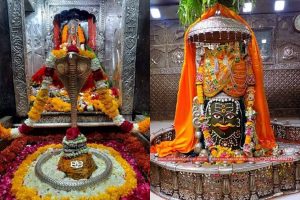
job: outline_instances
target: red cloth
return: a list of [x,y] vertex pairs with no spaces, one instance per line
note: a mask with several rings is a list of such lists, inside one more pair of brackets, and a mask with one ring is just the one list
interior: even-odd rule
[[60,47],[59,47],[61,42],[60,37],[60,22],[55,20],[54,22],[53,20],[54,30],[54,38],[53,36],[54,49],[58,50]]

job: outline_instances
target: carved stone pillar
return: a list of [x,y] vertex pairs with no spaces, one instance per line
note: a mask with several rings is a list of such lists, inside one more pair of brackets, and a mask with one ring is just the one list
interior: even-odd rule
[[276,193],[280,193],[281,191],[280,187],[279,172],[279,167],[278,165],[274,165],[273,168],[273,179],[274,191],[273,189],[274,194]]
[[11,64],[13,72],[13,78],[15,95],[16,105],[16,114],[19,116],[26,116],[29,109],[28,95],[27,91],[26,72],[25,68],[26,62],[25,56],[26,54],[25,28],[24,15],[25,17],[24,0],[7,0],[8,5],[8,9],[10,30],[11,50],[12,62]]
[[249,172],[250,178],[250,200],[257,200],[259,199],[256,191],[255,175],[255,171],[251,171]]
[[123,2],[125,2],[123,14],[125,16],[123,24],[124,25],[123,48],[123,53],[122,68],[123,66],[122,75],[122,104],[125,106],[122,106],[121,113],[127,115],[131,115],[133,108],[133,101],[135,82],[135,73],[136,51],[137,41],[138,19],[139,1],[133,0],[127,0]]
[[196,184],[195,188],[196,200],[203,200],[203,191],[202,184],[203,186],[202,182],[202,179],[201,174],[198,173],[196,176]]
[[153,164],[151,166],[151,183],[153,186],[156,192],[160,192],[160,171],[158,166]]
[[297,161],[296,163],[296,167],[295,180],[296,190],[300,190],[300,161]]
[[224,200],[228,200],[232,199],[230,197],[230,184],[229,175],[223,175],[223,188],[222,188]]
[[179,200],[179,188],[178,177],[178,173],[175,171],[174,170],[172,175],[173,177],[173,195],[172,195],[174,198],[178,198]]

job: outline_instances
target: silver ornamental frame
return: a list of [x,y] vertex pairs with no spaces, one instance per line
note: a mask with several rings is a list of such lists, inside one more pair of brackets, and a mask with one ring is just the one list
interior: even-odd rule
[[[27,59],[26,55],[27,51],[26,46],[25,21],[25,10],[24,1],[30,1],[30,3],[36,4],[37,0],[7,0],[8,6],[9,25],[10,33],[11,47],[12,65],[14,89],[16,102],[16,114],[23,117],[26,116],[29,109],[28,92],[28,84],[26,80]],[[123,56],[121,61],[122,65],[122,106],[121,113],[130,119],[133,111],[133,107],[135,80],[135,71],[136,51],[137,41],[138,21],[139,1],[133,0],[121,0],[123,12],[122,14],[123,18],[122,26],[123,30],[121,43]],[[99,31],[98,27],[98,36],[102,42],[97,42],[97,46],[99,47],[98,54],[99,58],[103,58],[105,54],[104,46],[105,34],[104,16],[105,12],[101,11],[99,15],[99,19],[101,26]],[[67,0],[62,2],[61,0],[45,0],[46,9],[49,9],[49,6],[54,5],[75,5],[73,6],[83,5],[77,0]],[[103,8],[106,0],[90,0],[85,2],[85,4],[94,5],[96,4]],[[49,20],[46,26],[47,30],[51,30]],[[46,16],[48,20],[52,18],[50,16]]]

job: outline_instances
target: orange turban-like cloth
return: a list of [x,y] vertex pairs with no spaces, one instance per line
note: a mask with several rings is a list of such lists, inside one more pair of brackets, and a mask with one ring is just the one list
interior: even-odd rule
[[256,124],[256,132],[258,141],[262,148],[271,149],[276,146],[275,138],[270,123],[270,117],[267,103],[264,90],[263,77],[263,67],[258,45],[254,33],[245,20],[233,11],[226,7],[220,4],[217,4],[205,13],[188,28],[185,34],[184,40],[185,44],[184,62],[181,75],[179,86],[174,124],[176,135],[175,140],[162,142],[151,149],[158,153],[160,157],[176,152],[186,153],[191,151],[194,147],[196,140],[194,137],[194,128],[192,124],[192,105],[193,99],[196,95],[196,90],[195,79],[196,75],[195,56],[195,45],[188,42],[188,34],[190,29],[197,23],[214,15],[217,10],[219,10],[221,15],[225,17],[232,18],[242,23],[251,30],[251,40],[248,46],[248,51],[252,61],[252,66],[255,76],[256,81],[255,90],[255,103],[254,108],[257,113]]

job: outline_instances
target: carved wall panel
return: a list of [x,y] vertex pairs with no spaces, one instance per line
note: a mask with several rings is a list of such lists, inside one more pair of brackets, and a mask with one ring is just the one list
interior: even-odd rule
[[[295,189],[295,164],[293,163],[284,163],[279,165],[279,178],[281,186],[281,190],[291,190]],[[287,175],[288,174],[290,175]]]
[[11,64],[13,72],[13,78],[15,95],[16,105],[16,111],[18,115],[22,116],[26,116],[29,107],[28,102],[28,96],[26,78],[26,73],[25,66],[27,65],[26,54],[26,42],[24,32],[25,32],[24,19],[25,14],[24,7],[24,0],[7,0],[8,5],[9,23],[10,32],[11,48],[12,64]]
[[239,197],[243,197],[243,200],[247,200],[250,199],[250,191],[248,186],[250,185],[249,174],[248,172],[245,172],[241,173],[237,173],[232,175],[231,178],[231,189],[230,187],[231,194],[231,198],[234,199],[242,199]]
[[204,174],[203,177],[203,198],[204,200],[217,199],[222,199],[222,188],[223,182],[222,175],[218,174],[211,174],[213,175],[208,174]]
[[173,193],[173,185],[172,172],[166,169],[162,168],[160,170],[160,177],[164,177],[161,180],[161,191],[166,194],[168,195],[172,195]]
[[257,190],[257,193],[259,197],[262,197],[267,196],[273,193],[273,171],[272,167],[266,167],[268,168],[264,168],[256,170],[255,175],[255,182]]
[[[295,110],[296,108],[300,108],[300,97],[299,99],[300,91],[300,86],[299,88],[300,80],[300,69],[280,69],[278,70],[265,70],[264,74],[265,82],[265,89],[268,102],[271,113],[280,110],[284,111],[288,109],[291,110]],[[294,113],[290,113],[290,115],[292,114]]]
[[153,75],[153,73],[150,77],[150,100],[151,98],[150,104],[151,118],[158,120],[160,120],[173,119],[175,111],[176,105],[178,86],[180,75],[181,74],[171,74],[167,75],[163,74],[157,74]]
[[186,200],[190,200],[195,199],[195,194],[190,192],[191,189],[192,191],[194,186],[195,188],[196,182],[196,175],[192,173],[180,172],[178,172],[178,176],[179,190],[179,195],[180,199]]
[[179,26],[179,22],[176,20],[167,20],[165,21],[152,21],[150,28],[150,99],[151,99],[150,103],[151,117],[154,119],[160,120],[173,119],[175,111],[176,101],[177,97],[178,83],[180,75],[180,72],[183,61],[183,52],[184,54],[183,41],[184,31],[182,27]]
[[[264,60],[264,81],[266,94],[270,111],[272,117],[288,117],[299,116],[300,108],[300,42],[300,33],[295,31],[293,27],[293,20],[296,15],[300,13],[291,13],[287,14],[270,14],[248,15],[243,16],[255,31],[260,32],[269,32],[256,35],[262,49],[263,44],[267,44],[267,53]],[[162,21],[152,21],[150,25],[151,35],[150,45],[151,47],[151,56],[150,60],[151,64],[150,71],[151,69],[151,103],[150,101],[151,109],[152,119],[163,120],[169,120],[173,119],[175,110],[169,111],[173,108],[175,109],[176,103],[178,82],[180,75],[183,58],[183,29],[176,20],[166,20]],[[261,43],[264,38],[267,43]],[[174,87],[169,83],[175,83]]]

